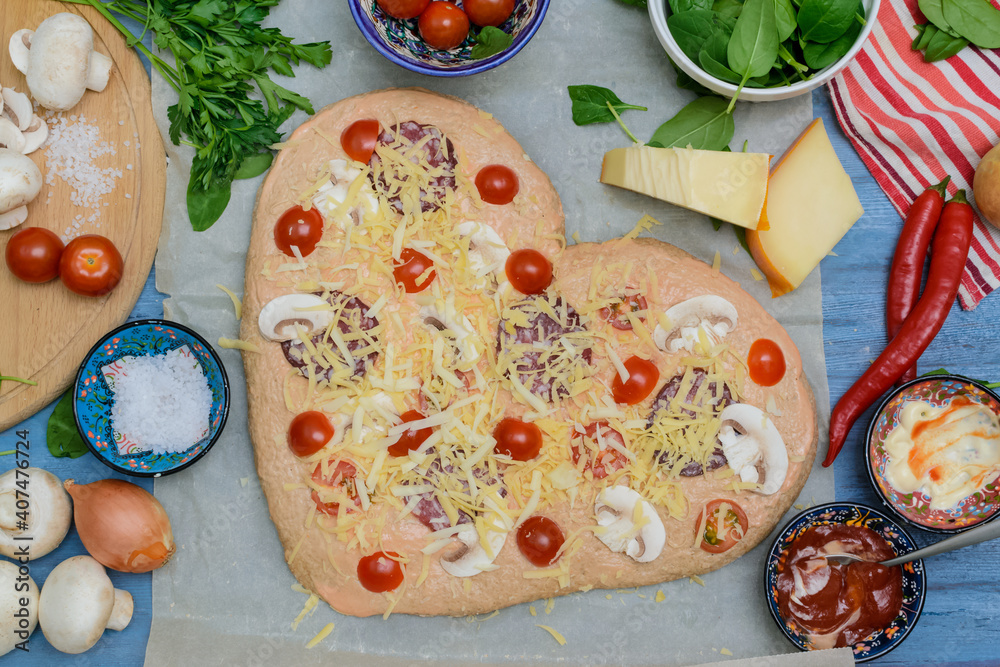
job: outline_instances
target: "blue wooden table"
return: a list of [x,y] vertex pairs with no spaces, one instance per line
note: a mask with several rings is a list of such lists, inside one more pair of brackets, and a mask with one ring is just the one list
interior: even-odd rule
[[[884,347],[884,298],[888,267],[902,222],[839,129],[825,88],[814,93],[815,115],[823,117],[836,149],[855,184],[867,213],[822,264],[824,334],[830,394],[834,403]],[[927,562],[928,593],[923,615],[912,634],[900,647],[877,663],[885,665],[1000,665],[994,646],[1000,637],[995,611],[999,589],[995,573],[1000,569],[1000,541],[941,556]],[[941,368],[979,378],[1000,379],[1000,327],[1000,294],[988,297],[975,312],[965,313],[956,305],[945,327],[922,358],[921,370]],[[117,587],[129,590],[135,598],[135,616],[130,626],[121,633],[111,631],[88,653],[71,657],[54,651],[38,630],[30,640],[31,654],[11,653],[0,661],[20,665],[82,664],[107,666],[141,664],[150,630],[151,575],[110,574]],[[0,451],[14,449],[18,432],[28,430],[32,465],[84,482],[111,476],[111,471],[89,456],[74,460],[51,458],[45,446],[45,426],[54,406],[50,406],[15,428],[0,434]],[[860,419],[835,467],[837,499],[879,504],[864,472],[861,441],[870,412]],[[40,585],[54,565],[70,556],[85,553],[74,529],[60,548],[31,567],[31,574]],[[133,319],[162,316],[162,298],[150,277],[132,315]],[[914,529],[910,531],[921,547],[937,539]],[[13,465],[13,456],[0,458],[0,471]]]

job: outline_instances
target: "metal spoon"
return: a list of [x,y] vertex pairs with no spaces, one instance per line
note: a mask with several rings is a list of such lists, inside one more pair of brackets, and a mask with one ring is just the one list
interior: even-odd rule
[[[998,519],[945,539],[923,548],[880,562],[883,566],[892,566],[899,565],[919,559],[934,556],[1000,537],[1000,519]],[[825,556],[827,560],[845,565],[854,562],[871,562],[856,555],[843,553],[844,554],[829,554]]]

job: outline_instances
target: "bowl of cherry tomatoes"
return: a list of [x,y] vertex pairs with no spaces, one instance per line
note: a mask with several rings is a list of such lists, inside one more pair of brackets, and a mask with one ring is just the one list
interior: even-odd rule
[[361,32],[373,47],[389,60],[409,70],[423,74],[447,77],[466,76],[491,69],[509,60],[523,48],[539,28],[551,0],[348,0],[352,14]]

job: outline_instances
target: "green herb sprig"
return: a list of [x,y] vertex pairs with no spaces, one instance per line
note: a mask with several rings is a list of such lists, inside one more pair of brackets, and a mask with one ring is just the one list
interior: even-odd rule
[[[177,92],[180,101],[167,109],[170,140],[176,145],[188,145],[195,149],[187,193],[187,207],[192,228],[204,232],[216,222],[228,205],[233,179],[254,177],[267,170],[273,156],[270,147],[283,138],[278,129],[298,108],[310,114],[314,111],[308,99],[272,81],[270,73],[294,77],[293,67],[303,62],[322,68],[331,62],[330,42],[296,44],[276,28],[263,28],[261,23],[281,0],[71,0],[61,1],[93,6],[138,49],[148,57],[152,65]],[[116,18],[114,14],[134,20],[152,32],[154,45],[173,54],[173,65],[155,55]]]

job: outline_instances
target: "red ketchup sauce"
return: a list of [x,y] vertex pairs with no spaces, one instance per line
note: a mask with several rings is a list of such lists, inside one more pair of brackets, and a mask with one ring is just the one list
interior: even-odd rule
[[825,559],[824,554],[851,553],[875,562],[896,556],[891,546],[873,531],[867,528],[842,524],[816,526],[806,531],[792,543],[777,579],[779,609],[785,619],[795,623],[808,636],[814,649],[850,646],[862,640],[873,632],[888,626],[899,613],[903,599],[902,574],[899,566],[889,568],[875,563],[853,563],[842,565]]

